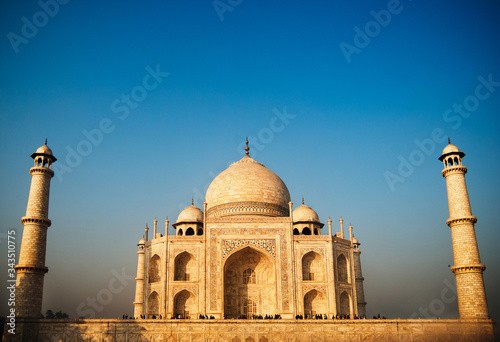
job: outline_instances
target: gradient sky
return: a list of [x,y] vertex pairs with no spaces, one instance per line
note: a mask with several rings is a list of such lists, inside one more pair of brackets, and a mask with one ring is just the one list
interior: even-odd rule
[[[173,224],[181,209],[189,205],[192,197],[200,207],[211,179],[244,154],[242,144],[249,135],[252,156],[280,176],[288,187],[296,207],[304,195],[306,204],[315,209],[325,224],[331,215],[337,232],[339,216],[352,223],[355,236],[360,240],[368,317],[379,313],[388,317],[457,317],[457,302],[453,299],[454,277],[447,266],[453,263],[445,182],[438,159],[448,136],[466,155],[467,181],[482,261],[487,267],[484,276],[491,317],[500,319],[500,275],[498,214],[500,199],[499,159],[500,97],[500,6],[497,1],[313,1],[218,1],[219,11],[212,1],[73,1],[46,8],[53,16],[45,15],[39,2],[6,0],[0,3],[0,157],[3,175],[0,179],[0,235],[2,255],[6,254],[6,231],[17,230],[19,247],[30,182],[31,154],[47,140],[57,159],[51,190],[47,252],[43,309],[61,310],[77,318],[77,308],[107,288],[117,272],[129,276],[95,317],[117,317],[133,313],[137,243],[147,222],[151,228],[156,215],[162,234],[166,215]],[[0,286],[0,315],[7,313],[5,286]],[[160,70],[157,79],[147,78],[148,91],[141,87],[150,70]],[[0,272],[6,280],[7,266],[2,261]],[[132,95],[126,111],[122,101]],[[400,177],[391,185],[387,175]],[[349,44],[352,54],[342,53]]]

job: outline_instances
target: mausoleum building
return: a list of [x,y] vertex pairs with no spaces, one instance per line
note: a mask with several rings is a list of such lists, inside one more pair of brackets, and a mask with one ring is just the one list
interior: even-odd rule
[[247,141],[246,155],[217,176],[208,188],[202,208],[198,208],[193,204],[182,211],[173,225],[176,235],[168,235],[169,220],[165,220],[165,236],[158,232],[155,218],[152,235],[149,239],[149,228],[145,227],[145,236],[138,243],[138,262],[134,308],[134,317],[197,318],[202,314],[219,318],[236,318],[279,314],[283,318],[293,318],[299,315],[305,316],[326,315],[330,318],[334,315],[365,316],[365,302],[358,240],[353,237],[352,226],[348,226],[349,232],[344,235],[343,222],[340,218],[340,232],[332,236],[332,220],[328,219],[327,232],[322,233],[324,226],[316,212],[302,201],[302,205],[294,208],[287,187],[280,177],[260,163],[250,157]]

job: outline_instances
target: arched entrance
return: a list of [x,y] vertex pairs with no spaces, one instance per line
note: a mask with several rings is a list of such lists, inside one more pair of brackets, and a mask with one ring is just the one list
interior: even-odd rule
[[198,313],[197,312],[195,296],[190,292],[186,290],[182,290],[174,296],[174,318],[196,318]]
[[311,251],[303,256],[302,261],[302,279],[305,281],[309,281],[324,282],[324,276],[325,270],[324,266],[323,257],[319,254],[313,251]]
[[314,315],[319,314],[326,314],[326,303],[325,296],[319,291],[313,289],[307,293],[304,297],[304,315],[310,318]]
[[148,300],[148,318],[155,318],[159,317],[159,307],[160,303],[159,296],[157,292],[152,292],[149,297]]
[[345,291],[343,291],[340,296],[340,300],[339,311],[341,315],[349,315],[351,314],[350,305],[350,299],[349,294]]
[[251,247],[246,247],[231,255],[226,261],[224,267],[224,317],[231,318],[248,317],[254,314],[261,315],[277,313],[276,278],[274,261],[271,257],[255,248]]
[[196,261],[195,257],[191,254],[185,251],[176,256],[174,262],[174,281],[195,281],[197,278],[197,268]]

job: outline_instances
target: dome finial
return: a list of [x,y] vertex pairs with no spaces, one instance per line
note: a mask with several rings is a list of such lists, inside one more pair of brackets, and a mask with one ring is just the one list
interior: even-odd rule
[[192,205],[194,205],[194,198],[192,196]]
[[47,139],[46,137],[44,145],[47,146]]
[[450,138],[448,136],[448,143],[451,144]]
[[304,197],[302,197],[302,205],[304,205]]
[[249,137],[246,137],[246,141],[245,154],[248,155],[249,155],[249,151],[250,149],[248,143],[249,143],[248,138]]

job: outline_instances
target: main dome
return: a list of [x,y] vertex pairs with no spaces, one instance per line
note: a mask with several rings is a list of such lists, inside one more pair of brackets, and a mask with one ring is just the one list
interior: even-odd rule
[[289,216],[289,209],[290,195],[286,186],[279,176],[265,167],[264,165],[252,159],[249,155],[245,155],[242,159],[234,163],[214,179],[207,190],[205,200],[207,204],[207,217],[216,217],[238,215]]

